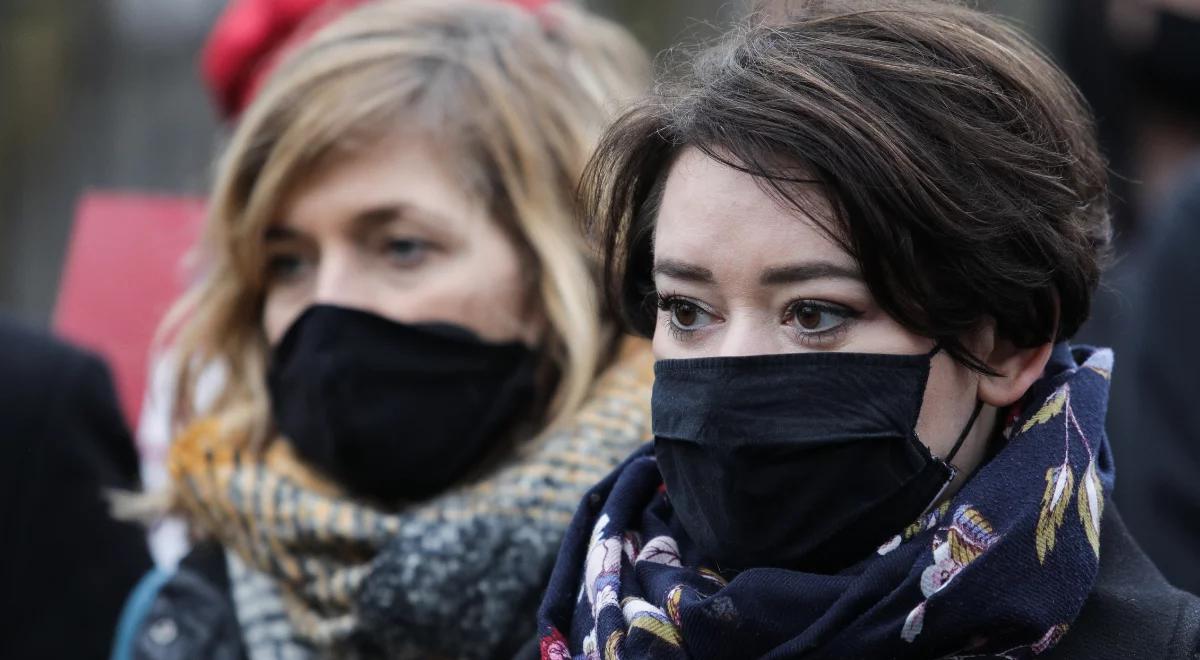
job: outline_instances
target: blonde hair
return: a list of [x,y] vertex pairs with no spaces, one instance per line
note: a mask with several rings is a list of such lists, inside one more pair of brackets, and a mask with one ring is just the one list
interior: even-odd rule
[[[269,349],[261,322],[266,281],[262,246],[266,229],[279,212],[282,200],[316,167],[400,129],[432,137],[467,175],[464,180],[515,240],[530,266],[532,299],[549,326],[541,350],[558,375],[539,427],[547,426],[577,410],[612,350],[614,331],[601,312],[594,263],[575,218],[575,183],[602,129],[621,103],[639,93],[649,68],[642,50],[622,28],[570,6],[555,2],[534,13],[494,0],[389,0],[360,7],[327,26],[282,61],[240,121],[220,161],[200,252],[201,278],[169,313],[163,331],[179,361],[172,426],[188,424],[201,412],[216,419],[233,441],[262,445],[272,432],[264,377]],[[224,381],[209,410],[195,411],[197,380],[214,362],[224,368]]]

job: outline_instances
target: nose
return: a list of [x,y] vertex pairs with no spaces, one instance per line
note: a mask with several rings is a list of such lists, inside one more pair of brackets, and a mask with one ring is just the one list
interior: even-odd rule
[[770,354],[779,352],[779,347],[775,345],[773,330],[767,323],[756,322],[752,319],[736,317],[728,321],[718,349],[718,357],[733,357]]
[[352,252],[336,249],[324,251],[317,266],[312,304],[322,304],[369,311],[374,311],[377,302],[374,297],[369,275]]

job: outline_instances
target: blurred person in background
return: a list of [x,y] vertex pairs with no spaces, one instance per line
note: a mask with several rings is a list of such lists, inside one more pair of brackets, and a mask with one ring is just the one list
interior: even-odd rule
[[590,492],[568,531],[538,620],[542,657],[703,658],[1194,658],[1200,649],[1200,599],[1170,586],[1128,533],[1111,499],[1114,468],[1104,427],[1113,353],[1068,343],[1087,317],[1111,239],[1106,174],[1088,111],[1072,84],[1017,29],[959,3],[909,0],[813,0],[786,3],[697,57],[691,74],[628,112],[606,133],[584,178],[586,208],[602,241],[609,297],[652,342],[656,358],[652,411],[654,439]]
[[[339,17],[283,57],[244,111],[219,166],[202,253],[202,277],[167,323],[178,370],[173,417],[180,432],[168,454],[170,510],[184,517],[197,543],[176,572],[152,571],[126,604],[114,657],[505,657],[534,637],[534,612],[561,537],[583,490],[648,436],[649,352],[642,342],[623,342],[600,310],[592,259],[574,220],[575,183],[598,134],[620,102],[641,91],[647,62],[637,44],[619,27],[563,3],[409,0],[366,4]],[[194,395],[214,368],[220,372],[206,405],[196,406]]]
[[1123,509],[1130,511],[1130,527],[1168,578],[1178,586],[1200,595],[1200,412],[1194,400],[1200,391],[1200,359],[1195,354],[1195,342],[1200,327],[1200,180],[1200,155],[1178,178],[1173,192],[1164,196],[1154,212],[1155,233],[1137,256],[1140,271],[1130,290],[1128,363],[1137,385],[1126,390],[1130,400],[1114,413],[1123,425],[1122,479],[1117,498]]
[[138,462],[131,434],[120,413],[108,369],[99,358],[0,316],[0,424],[3,428],[3,457],[0,461],[0,593],[0,658],[97,658],[108,652],[121,603],[139,578],[150,568],[150,558],[142,530],[137,525],[118,521],[109,514],[106,490],[138,488]]
[[1061,8],[1063,59],[1068,70],[1096,111],[1102,145],[1111,162],[1118,260],[1097,297],[1095,314],[1080,334],[1085,340],[1114,346],[1125,378],[1117,379],[1109,415],[1115,455],[1123,470],[1115,498],[1126,514],[1130,529],[1173,584],[1200,594],[1200,419],[1188,393],[1200,391],[1200,360],[1195,359],[1192,342],[1200,323],[1200,277],[1196,276],[1194,255],[1200,248],[1200,211],[1196,203],[1200,157],[1200,0],[1068,0]]

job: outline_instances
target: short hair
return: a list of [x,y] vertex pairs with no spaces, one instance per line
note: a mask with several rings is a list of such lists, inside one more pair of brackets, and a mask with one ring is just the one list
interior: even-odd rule
[[585,214],[604,256],[607,298],[637,333],[653,334],[654,312],[645,300],[652,289],[653,226],[667,175],[676,156],[689,147],[754,176],[769,194],[805,212],[804,186],[818,185],[835,212],[820,228],[858,262],[867,285],[885,312],[911,331],[937,339],[959,362],[988,371],[957,339],[990,317],[1000,335],[1026,348],[1071,337],[1088,317],[1091,298],[1106,260],[1110,236],[1105,163],[1096,144],[1090,113],[1076,88],[1024,35],[1001,20],[952,2],[855,0],[793,2],[784,10],[761,13],[700,54],[677,81],[664,84],[611,125],[586,171],[582,186]]

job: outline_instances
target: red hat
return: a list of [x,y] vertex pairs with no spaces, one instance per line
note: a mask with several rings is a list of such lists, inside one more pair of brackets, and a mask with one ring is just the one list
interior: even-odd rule
[[[231,0],[217,21],[202,52],[201,65],[203,78],[214,97],[223,118],[235,119],[249,103],[282,54],[352,7],[361,4],[364,0]],[[555,0],[503,0],[533,12]]]
[[530,12],[536,12],[546,5],[554,1],[555,0],[503,0],[513,4],[514,4]]

